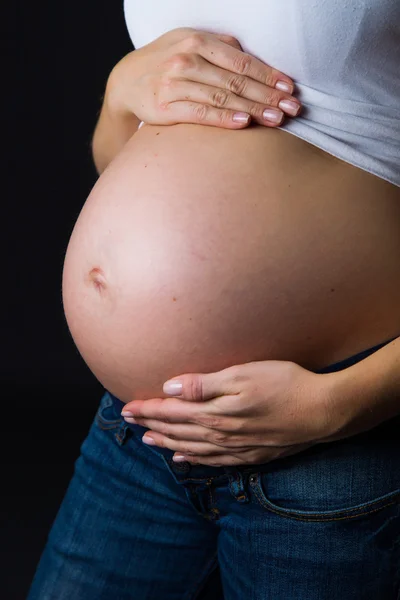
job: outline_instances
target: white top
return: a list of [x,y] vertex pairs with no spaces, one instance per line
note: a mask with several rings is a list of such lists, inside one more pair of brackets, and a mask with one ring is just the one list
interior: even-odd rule
[[400,186],[400,0],[252,0],[245,2],[238,0],[133,0],[124,0],[125,19],[130,36],[135,48],[139,48],[176,27],[192,27],[196,29],[233,35],[238,39],[244,51],[254,56],[291,77],[296,85],[295,96],[302,102],[303,108],[301,115],[295,118],[286,118],[281,128],[348,162]]

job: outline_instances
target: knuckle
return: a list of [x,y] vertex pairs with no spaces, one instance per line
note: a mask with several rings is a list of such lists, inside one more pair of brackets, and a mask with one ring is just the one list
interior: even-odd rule
[[278,102],[280,99],[278,94],[274,92],[275,91],[270,88],[269,90],[267,87],[267,90],[264,95],[262,101],[262,103],[270,106],[277,106]]
[[215,107],[220,108],[221,108],[227,105],[230,97],[229,93],[225,90],[221,89],[218,89],[218,90],[212,93],[211,96],[211,102]]
[[236,71],[240,74],[247,74],[250,70],[252,61],[251,57],[247,54],[243,53],[239,53],[238,55],[234,57],[233,62],[233,66],[235,71]]
[[207,428],[212,429],[220,429],[221,425],[222,425],[222,421],[221,417],[218,417],[214,415],[202,415],[200,418],[201,422],[200,424]]
[[206,105],[200,104],[193,106],[193,115],[196,121],[199,122],[206,121],[209,114],[209,109]]
[[171,94],[172,85],[167,82],[161,84],[161,87],[156,98],[154,99],[154,103],[156,108],[161,111],[166,111],[169,107],[173,94]]
[[188,37],[183,40],[181,45],[185,51],[189,51],[194,52],[198,51],[200,47],[204,47],[206,43],[206,34],[196,31],[187,36]]
[[237,389],[240,384],[247,382],[248,376],[243,373],[243,366],[239,366],[233,365],[235,366],[230,367],[226,370],[226,374],[227,382],[232,389],[233,390]]
[[166,414],[162,414],[160,418],[162,423],[163,423],[163,427],[164,427],[167,429],[170,427],[168,426],[174,422],[171,419],[170,415],[165,413]]
[[234,75],[230,76],[227,82],[227,86],[229,90],[237,95],[241,96],[245,92],[247,85],[247,79],[241,75],[233,74]]
[[[190,399],[203,399],[203,393],[202,378],[197,375],[193,375],[189,380],[187,386],[186,393]],[[207,110],[207,107],[203,105],[199,105],[202,106]],[[200,107],[196,107],[197,108],[200,112]]]
[[164,73],[160,80],[160,85],[156,93],[154,100],[157,106],[164,108],[166,104],[168,104],[175,95],[175,91],[180,82],[176,79]]
[[233,45],[240,45],[239,40],[233,36],[228,34],[224,34],[223,37],[225,43]]
[[259,105],[256,103],[249,103],[245,108],[245,112],[247,112],[251,117],[256,118],[262,116],[262,113],[265,108],[266,107],[263,108]]
[[185,53],[180,52],[175,54],[166,61],[166,66],[169,71],[176,72],[180,73],[193,67],[195,62],[194,58],[191,54]]
[[159,101],[157,105],[157,107],[160,111],[164,111],[168,110],[170,103],[167,101]]
[[239,388],[249,381],[249,376],[243,372],[243,369],[237,368],[238,367],[234,368],[230,374],[230,381],[232,385],[233,388]]
[[216,114],[217,119],[221,126],[225,126],[226,123],[230,123],[232,119],[232,111],[228,110],[224,110],[222,109],[218,111],[217,112],[217,116]]
[[217,445],[226,445],[229,439],[229,435],[226,433],[219,431],[217,431],[213,433],[212,438],[212,442],[216,444]]
[[225,372],[227,379],[231,380],[234,377],[238,374],[240,373],[240,365],[233,365],[231,366],[226,368],[224,372]]
[[275,88],[275,84],[277,81],[278,77],[274,74],[274,70],[269,68],[268,68],[266,74],[264,71],[263,83],[268,86],[272,88]]
[[183,450],[185,449],[179,449],[179,452],[186,456],[187,457],[191,457],[195,455],[193,451]]
[[174,78],[173,78],[168,74],[170,73],[163,73],[163,74],[160,78],[160,85],[161,89],[167,89],[172,87],[174,83]]
[[[264,120],[263,113],[266,107],[266,105],[255,104],[250,107],[248,111],[249,113],[253,118],[262,122],[264,122]],[[235,384],[237,385],[244,382],[245,381],[244,376],[237,375],[235,379]]]
[[[185,36],[185,38],[198,30],[195,29],[190,27],[181,26],[183,27],[178,27],[170,31],[169,33],[171,37],[178,35],[179,36]],[[184,38],[180,37],[182,38],[178,38],[178,42],[179,41]]]
[[233,434],[237,434],[239,435],[246,431],[246,419],[244,418],[239,418],[235,417],[237,418],[230,419],[225,428],[225,431],[229,434],[232,439]]
[[[263,122],[264,124],[264,118],[263,113],[267,105],[270,106],[267,102],[264,104],[256,104],[252,105],[248,111],[254,119],[256,119]],[[236,380],[236,384],[240,383],[244,381],[243,374],[241,378],[238,376]]]
[[237,373],[234,377],[233,381],[234,385],[241,387],[249,383],[249,376],[241,373]]
[[232,377],[232,386],[236,387],[240,387],[243,382],[243,376],[239,375],[241,374],[237,374]]

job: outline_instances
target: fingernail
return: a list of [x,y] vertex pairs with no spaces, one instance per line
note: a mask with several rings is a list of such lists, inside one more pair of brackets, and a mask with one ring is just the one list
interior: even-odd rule
[[278,123],[282,120],[283,116],[283,114],[281,111],[273,109],[265,109],[263,113],[263,118],[272,122]]
[[292,94],[293,92],[293,85],[283,81],[279,81],[275,84],[275,88],[282,91]]
[[171,380],[164,383],[163,388],[164,393],[174,395],[180,395],[182,392],[183,387],[182,383],[178,380],[175,380],[171,381]]
[[278,106],[283,110],[293,116],[297,115],[300,109],[300,105],[296,102],[290,100],[284,99],[279,102]]
[[176,462],[182,462],[186,461],[186,457],[182,455],[174,455],[173,457],[173,461]]
[[146,444],[151,445],[155,445],[155,443],[154,439],[146,435],[145,434],[142,438],[142,441]]
[[136,424],[138,422],[132,417],[124,417],[125,421],[132,424]]
[[122,410],[121,412],[121,416],[126,417],[132,417],[134,416],[132,412],[126,410]]
[[240,112],[239,113],[235,113],[232,118],[234,122],[242,123],[246,123],[249,121],[250,117],[250,115],[246,113]]

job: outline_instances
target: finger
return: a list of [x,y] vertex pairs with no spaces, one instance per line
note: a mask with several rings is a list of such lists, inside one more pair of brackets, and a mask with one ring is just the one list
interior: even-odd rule
[[121,414],[125,419],[130,417],[146,419],[153,419],[163,421],[167,423],[191,423],[191,419],[198,414],[198,405],[173,398],[162,399],[161,397],[142,401],[136,400],[125,404]]
[[[217,467],[241,465],[258,464],[258,461],[250,459],[250,453],[241,455],[225,454],[216,454],[207,456],[197,455],[187,455],[183,454],[183,460],[195,465],[197,464]],[[178,456],[182,454],[179,452]],[[269,462],[266,460],[262,462]]]
[[169,125],[182,123],[195,124],[199,124],[207,126],[230,129],[245,129],[251,122],[251,117],[248,113],[226,109],[218,109],[206,104],[184,101],[176,101],[170,103],[168,107],[168,115],[169,119],[165,123]]
[[[253,120],[262,125],[269,127],[275,127],[281,124],[285,116],[283,111],[271,105],[263,104],[241,97],[225,89],[206,85],[207,84],[199,85],[190,81],[175,80],[172,87],[177,89],[168,89],[168,95],[171,95],[171,102],[169,106],[173,111],[173,106],[176,101],[172,98],[185,98],[186,101],[193,102],[213,107],[223,111],[231,110],[234,113],[240,112],[250,115]],[[300,105],[296,102],[296,106],[300,111]],[[208,113],[211,119],[213,117],[212,113]],[[220,119],[218,123],[220,127]]]
[[149,419],[154,419],[168,423],[186,423],[199,424],[202,426],[207,427],[209,421],[212,426],[214,420],[217,418],[212,415],[217,414],[217,410],[211,403],[207,405],[207,414],[205,414],[204,405],[174,398],[157,398],[143,401],[136,400],[126,404],[121,413],[124,418],[129,417]]
[[[164,383],[163,388],[164,393],[180,397],[187,401],[193,401],[198,402],[211,401],[207,406],[207,411],[213,414],[219,414],[217,405],[222,398],[224,405],[234,405],[244,386],[249,380],[258,364],[257,362],[240,365],[233,365],[217,372],[209,373],[190,373],[177,376]],[[177,390],[178,384],[180,392]]]
[[213,36],[220,40],[221,41],[234,47],[241,51],[243,51],[242,47],[239,41],[233,36],[227,34],[211,33],[209,35]]
[[[150,429],[151,433],[155,432],[174,440],[199,441],[210,441],[208,436],[209,430],[201,425],[182,423],[168,423],[155,419],[144,419],[135,417],[135,421],[137,424]],[[132,421],[128,418],[126,418],[127,423]]]
[[294,85],[290,77],[253,56],[236,48],[229,44],[223,42],[216,36],[209,35],[203,32],[197,32],[192,34],[185,40],[182,43],[184,50],[198,54],[202,56],[210,63],[218,66],[224,69],[240,75],[245,75],[265,85],[275,88],[280,81],[288,85],[287,93],[293,93]]
[[210,457],[195,456],[197,457],[186,456],[182,459],[194,465],[197,464],[201,465],[218,467],[229,466],[241,465],[243,464],[240,460],[233,456],[229,455],[223,455],[219,456],[218,455]]
[[202,456],[215,455],[229,452],[229,448],[224,448],[205,442],[196,442],[188,440],[177,440],[169,438],[156,432],[150,431],[144,434],[142,441],[146,444],[146,439],[151,438],[158,447],[165,448],[188,455],[197,455]]
[[[137,424],[146,427],[171,439],[179,440],[208,442],[219,447],[230,448],[240,448],[249,447],[244,442],[245,438],[243,434],[236,434],[229,429],[229,425],[223,430],[213,430],[198,424],[176,423],[168,423],[155,419],[144,419],[135,417],[134,422]],[[253,436],[252,441],[252,447],[256,446],[263,446],[263,441]],[[128,417],[124,419],[130,423],[134,421]]]
[[[297,116],[301,108],[299,100],[293,96],[263,84],[244,75],[238,75],[209,63],[202,56],[192,60],[188,59],[188,65],[185,69],[185,80],[179,79],[172,80],[168,88],[167,94],[171,94],[171,98],[185,98],[189,94],[191,100],[199,102],[206,101],[215,106],[238,109],[249,113],[253,116],[257,116],[257,111],[261,115],[263,110],[268,107],[273,107],[292,116]],[[216,89],[204,88],[208,96],[201,95],[197,98],[192,95],[197,90],[201,90],[201,86],[183,86],[184,83],[188,84],[192,82],[203,83]],[[255,102],[244,102],[238,105],[238,99],[247,99]],[[229,100],[235,100],[235,104],[229,104]]]

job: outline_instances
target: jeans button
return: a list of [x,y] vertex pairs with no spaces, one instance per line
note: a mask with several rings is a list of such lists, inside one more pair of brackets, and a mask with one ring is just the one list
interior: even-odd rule
[[249,482],[252,486],[253,485],[256,483],[257,479],[257,474],[255,473],[256,474],[251,474],[249,477]]

